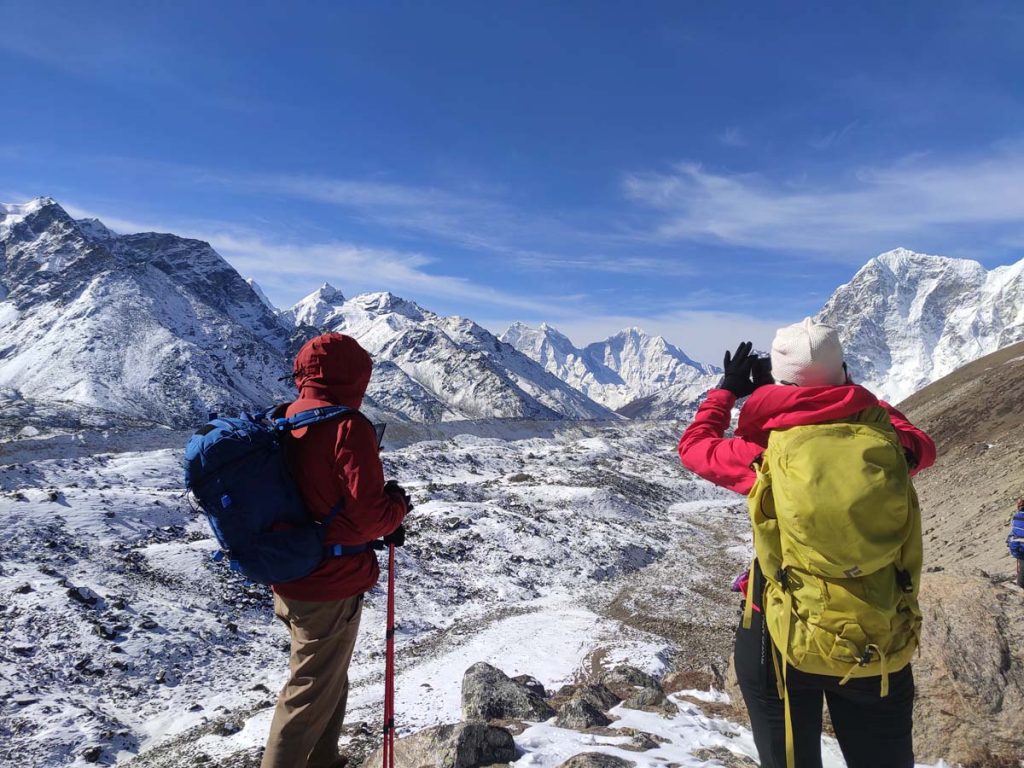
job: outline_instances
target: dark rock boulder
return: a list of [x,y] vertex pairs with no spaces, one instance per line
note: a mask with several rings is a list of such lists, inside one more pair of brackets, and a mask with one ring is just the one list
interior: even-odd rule
[[664,693],[661,685],[657,679],[637,668],[630,665],[620,665],[601,675],[599,681],[621,700],[625,701],[635,694],[640,689],[648,689]]
[[514,720],[542,721],[554,716],[555,712],[543,698],[524,684],[511,679],[500,670],[486,663],[480,662],[470,667],[464,675],[462,686],[462,710],[464,718],[469,721]]
[[616,756],[595,752],[589,752],[576,755],[563,762],[558,768],[635,768],[636,763]]
[[577,730],[584,730],[594,727],[606,726],[610,724],[611,720],[600,707],[595,705],[593,698],[586,695],[585,689],[580,688],[559,708],[555,721],[555,725],[562,728]]
[[[465,722],[431,727],[395,741],[395,768],[468,768],[513,762],[517,756],[512,734],[505,729],[480,722]],[[381,765],[382,753],[379,748],[362,763],[363,768],[377,768]]]

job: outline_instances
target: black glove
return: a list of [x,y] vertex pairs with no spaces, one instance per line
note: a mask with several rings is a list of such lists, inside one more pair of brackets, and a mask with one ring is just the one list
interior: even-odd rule
[[755,389],[768,384],[775,384],[774,379],[771,373],[771,361],[770,357],[755,357],[752,369],[752,381]]
[[388,495],[402,499],[406,507],[406,513],[411,512],[413,508],[411,498],[407,492],[399,485],[397,481],[391,480],[386,482],[383,490]]
[[755,385],[751,378],[753,364],[758,359],[756,355],[751,355],[752,342],[741,342],[733,354],[726,350],[723,364],[724,374],[716,388],[730,390],[737,398],[742,398],[751,394],[755,390]]
[[391,533],[383,537],[383,541],[385,545],[393,545],[396,547],[400,547],[404,546],[406,537],[406,530],[403,524],[401,525]]

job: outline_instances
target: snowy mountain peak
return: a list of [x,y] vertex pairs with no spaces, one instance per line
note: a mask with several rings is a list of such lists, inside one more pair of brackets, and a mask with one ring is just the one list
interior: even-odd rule
[[651,336],[638,327],[624,329],[604,341],[589,345],[584,349],[576,348],[565,335],[544,323],[537,330],[521,323],[515,323],[500,337],[542,365],[549,371],[591,398],[612,408],[618,408],[669,385],[701,383],[712,367],[697,363],[659,336]]
[[413,320],[421,320],[431,314],[415,303],[385,291],[363,294],[353,298],[351,302],[365,311],[380,314],[386,314],[390,313],[402,315]]
[[922,387],[978,357],[1024,338],[1024,261],[989,271],[976,261],[923,254],[900,248],[872,258],[853,278],[834,293],[817,317],[837,329],[843,341],[846,356],[853,378],[879,395],[896,403]]
[[206,243],[165,234],[148,233],[118,236],[97,221],[76,222],[51,198],[39,198],[21,206],[4,206],[5,227],[0,228],[0,283],[9,291],[0,314],[0,386],[32,398],[176,424],[189,423],[211,411],[275,401],[283,392],[276,380],[285,366],[281,359],[290,349],[290,334],[230,265]]
[[280,313],[282,320],[288,323],[298,326],[308,326],[321,330],[328,328],[339,316],[341,305],[345,303],[345,298],[341,292],[329,283],[325,282],[315,291],[300,300],[290,308]]

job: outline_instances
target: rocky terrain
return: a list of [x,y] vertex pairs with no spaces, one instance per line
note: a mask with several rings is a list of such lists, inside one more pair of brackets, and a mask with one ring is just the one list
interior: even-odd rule
[[994,574],[1009,574],[1014,566],[1005,544],[1015,500],[1024,493],[1024,343],[1018,343],[975,361],[918,392],[900,405],[901,409],[934,437],[938,451],[936,466],[919,476],[915,483],[922,502],[927,560],[931,566],[948,569],[955,567],[984,569]]
[[[399,431],[385,451],[387,472],[411,488],[417,504],[408,545],[400,556],[398,697],[403,735],[457,716],[461,672],[480,659],[558,686],[597,666],[626,659],[650,671],[701,670],[707,682],[725,665],[723,645],[678,642],[681,616],[710,635],[727,636],[736,609],[725,578],[703,564],[713,560],[725,575],[742,567],[746,523],[741,504],[680,471],[674,453],[676,428],[658,423],[635,427],[593,423],[561,426],[547,435],[521,439]],[[187,435],[166,430],[118,431],[44,434],[7,441],[0,481],[0,509],[7,523],[0,537],[0,626],[9,644],[0,657],[0,763],[44,766],[124,763],[140,752],[139,765],[178,765],[204,757],[227,766],[258,749],[286,666],[285,637],[271,614],[266,589],[243,587],[229,570],[208,560],[216,545],[180,491],[180,447]],[[383,638],[382,592],[370,594],[353,674],[352,721],[379,721]],[[687,574],[665,591],[647,568],[665,561]],[[637,619],[632,595],[657,607],[649,619]]]

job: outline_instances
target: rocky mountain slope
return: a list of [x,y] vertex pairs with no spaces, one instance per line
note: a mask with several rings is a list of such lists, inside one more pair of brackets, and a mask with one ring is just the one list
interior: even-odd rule
[[1018,343],[986,356],[929,385],[902,403],[900,408],[935,439],[939,454],[935,466],[919,475],[915,482],[922,502],[927,560],[934,567],[980,568],[993,573],[1010,573],[1014,564],[1004,544],[1015,499],[1024,495],[1024,344]]
[[272,402],[287,394],[277,380],[293,347],[290,333],[252,289],[208,244],[167,234],[116,235],[96,220],[74,221],[55,201],[42,197],[26,205],[0,207],[0,282],[4,287],[0,310],[0,384],[7,400],[53,401],[171,424],[192,423],[211,411]]
[[871,259],[854,277],[834,293],[817,317],[839,329],[850,370],[856,380],[891,402],[899,402],[919,389],[974,360],[1024,338],[1024,260],[988,271],[975,261],[919,254],[905,249],[896,249]]
[[348,299],[327,283],[281,315],[285,318],[324,331],[339,331],[355,337],[372,354],[383,375],[375,376],[368,393],[373,399],[410,420],[425,421],[486,418],[577,419],[612,419],[616,415],[543,369],[538,364],[472,321],[461,317],[443,317],[390,293],[371,293]]
[[563,381],[595,400],[616,409],[670,387],[683,387],[688,392],[695,389],[706,390],[705,383],[716,369],[712,366],[696,362],[660,336],[650,336],[637,327],[626,329],[603,341],[593,343],[582,349],[576,347],[566,336],[546,323],[535,329],[521,323],[514,323],[500,337]]

